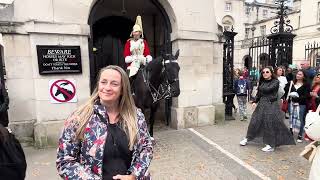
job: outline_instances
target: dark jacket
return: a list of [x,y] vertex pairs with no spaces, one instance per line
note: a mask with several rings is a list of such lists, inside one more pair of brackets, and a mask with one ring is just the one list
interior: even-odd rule
[[307,76],[306,79],[307,77],[307,81],[309,85],[311,85],[314,77],[316,74],[316,70],[313,68],[311,67],[309,68],[305,70],[304,70]]
[[9,107],[9,98],[7,93],[7,89],[6,91],[5,86],[0,84],[0,124],[1,124],[5,127],[7,127],[9,122],[8,119],[8,115],[7,111]]
[[286,76],[287,82],[289,82],[293,80],[294,78],[294,77],[293,73],[288,73]]
[[27,166],[24,152],[19,142],[15,137],[13,134],[9,133],[7,129],[0,125],[0,179],[3,180],[24,180],[25,178],[26,170]]
[[234,85],[233,89],[235,94],[238,96],[247,96],[247,94],[250,88],[250,84],[248,80],[243,77],[240,77],[240,78],[234,81]]
[[[74,138],[78,125],[77,120],[79,117],[74,114],[68,118],[64,124],[64,128],[61,136],[59,140],[59,144],[56,164],[58,172],[63,179],[74,180],[82,179],[95,180],[102,180],[103,164],[103,156],[108,130],[106,123],[108,123],[108,116],[106,116],[106,108],[98,102],[94,106],[94,114],[88,122],[84,134],[84,139],[80,142]],[[143,114],[141,110],[137,110],[137,124],[138,130],[137,135],[137,139],[133,148],[132,162],[128,172],[130,172],[136,176],[138,180],[147,180],[151,178],[148,168],[153,157],[153,148],[151,138],[148,132],[147,125]]]
[[299,103],[299,105],[308,105],[308,101],[310,97],[310,85],[307,83],[303,84],[300,88],[296,89],[293,84],[290,92],[289,92],[290,82],[288,82],[285,88],[285,93],[283,97],[281,98],[286,99],[288,93],[292,92],[297,92],[299,96],[299,97],[288,98],[290,99],[288,100],[296,103]]
[[279,85],[280,81],[276,79],[272,79],[270,80],[265,80],[261,82],[259,82],[258,93],[257,91],[257,96],[254,102],[255,103],[259,102],[262,98],[266,98],[267,99],[271,102],[273,102],[277,101]]

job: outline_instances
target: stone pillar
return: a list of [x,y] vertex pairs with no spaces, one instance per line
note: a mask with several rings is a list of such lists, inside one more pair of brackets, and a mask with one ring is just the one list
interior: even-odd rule
[[180,80],[180,88],[181,92],[179,97],[173,100],[172,117],[171,126],[178,129],[181,128],[185,128],[208,125],[212,125],[220,121],[224,121],[224,105],[222,102],[222,44],[214,41],[190,40],[178,40],[173,42],[173,53],[176,49],[180,49],[179,65],[181,69],[179,74]]
[[223,64],[222,57],[223,53],[222,44],[218,40],[217,34],[218,30],[215,13],[214,1],[208,0],[200,0],[198,4],[191,0],[185,0],[182,5],[179,1],[168,1],[174,10],[174,15],[168,15],[171,17],[175,17],[173,22],[176,26],[171,35],[173,52],[180,48],[180,56],[178,60],[180,67],[180,88],[181,92],[179,97],[173,99],[171,126],[178,129],[207,125],[212,125],[217,122],[224,121],[224,105],[222,102],[222,74]]

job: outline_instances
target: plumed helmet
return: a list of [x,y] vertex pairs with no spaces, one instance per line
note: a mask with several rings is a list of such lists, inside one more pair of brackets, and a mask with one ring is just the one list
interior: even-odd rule
[[142,38],[144,37],[143,32],[142,19],[140,15],[139,14],[136,18],[136,20],[135,24],[132,29],[131,35],[130,35],[132,38],[133,32],[141,32],[142,36]]

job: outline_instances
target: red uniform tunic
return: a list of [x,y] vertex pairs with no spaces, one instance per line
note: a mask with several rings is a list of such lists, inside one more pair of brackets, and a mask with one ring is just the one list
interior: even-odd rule
[[142,39],[135,41],[132,39],[128,39],[125,45],[124,52],[125,62],[126,62],[128,67],[130,66],[132,61],[134,61],[134,57],[132,55],[142,56],[146,58],[146,62],[150,62],[152,59],[151,55],[150,54],[150,50],[146,40]]

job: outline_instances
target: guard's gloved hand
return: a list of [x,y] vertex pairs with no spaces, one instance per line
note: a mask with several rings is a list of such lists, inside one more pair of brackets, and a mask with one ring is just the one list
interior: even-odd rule
[[147,63],[150,63],[152,60],[153,59],[152,56],[148,55],[149,56],[146,56]]
[[125,58],[125,62],[128,63],[130,63],[134,61],[133,57],[131,56],[126,56]]
[[140,64],[145,65],[146,65],[146,57],[145,57],[142,55],[138,55],[138,58],[140,62]]

